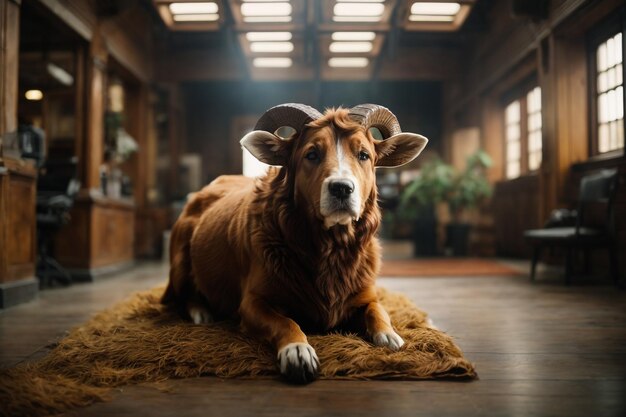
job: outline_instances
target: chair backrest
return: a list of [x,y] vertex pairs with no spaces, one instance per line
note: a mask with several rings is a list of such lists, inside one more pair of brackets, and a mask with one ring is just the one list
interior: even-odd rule
[[585,225],[586,217],[590,204],[601,203],[606,204],[606,217],[604,223],[605,232],[609,234],[614,234],[614,229],[613,204],[617,183],[617,170],[612,169],[608,170],[604,170],[584,176],[581,180],[579,198],[578,214],[576,228],[576,233],[578,234],[581,226]]
[[45,173],[39,176],[37,185],[38,193],[49,194],[62,194],[74,197],[77,191],[76,187],[78,171],[77,168],[78,160],[75,156],[71,158],[55,159],[48,159],[44,165]]

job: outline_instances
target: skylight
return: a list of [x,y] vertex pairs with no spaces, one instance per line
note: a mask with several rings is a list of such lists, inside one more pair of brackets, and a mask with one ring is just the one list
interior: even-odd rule
[[253,62],[253,66],[260,68],[286,68],[292,66],[292,59],[287,57],[260,57],[258,58],[254,58]]
[[291,16],[244,16],[243,18],[244,22],[249,23],[280,23],[291,22]]
[[369,61],[366,57],[333,57],[328,60],[328,66],[335,68],[363,68],[369,65]]
[[293,42],[251,42],[250,47],[251,52],[258,53],[288,53],[293,51],[294,47]]
[[371,17],[376,16],[381,16],[384,11],[384,4],[380,3],[336,3],[334,7],[334,16],[367,16]]
[[410,15],[408,20],[415,22],[453,22],[455,17],[451,15],[450,16],[446,15],[423,15],[420,14],[416,15]]
[[288,32],[247,32],[246,35],[246,39],[251,42],[266,41],[290,41],[292,38],[292,33]]
[[263,3],[249,2],[241,3],[241,12],[243,16],[290,16],[292,12],[292,7],[290,3],[286,2],[267,2]]
[[332,42],[329,47],[330,52],[335,53],[366,53],[371,51],[374,45],[370,42]]
[[409,16],[409,20],[415,22],[453,22],[461,9],[460,3],[454,2],[414,2],[411,7],[411,13]]
[[338,22],[378,22],[381,20],[382,16],[333,16],[333,21]]
[[179,22],[187,22],[210,21],[216,21],[220,18],[218,14],[214,13],[215,14],[174,14],[172,17],[174,21]]
[[186,15],[189,14],[214,14],[218,13],[218,7],[217,3],[213,2],[180,2],[178,3],[171,3],[169,6],[170,10],[173,15],[182,14]]
[[283,0],[279,1],[246,1],[241,4],[241,12],[244,22],[249,23],[282,23],[291,22],[292,7],[290,3]]
[[375,32],[333,32],[332,35],[332,41],[373,41],[376,36]]
[[333,21],[338,22],[379,22],[382,18],[385,8],[385,3],[377,1],[354,1],[337,1],[334,6],[333,11]]

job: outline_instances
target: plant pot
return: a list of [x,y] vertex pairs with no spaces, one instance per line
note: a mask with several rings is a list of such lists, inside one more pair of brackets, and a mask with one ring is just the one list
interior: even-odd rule
[[446,252],[450,252],[454,256],[467,256],[468,252],[468,248],[469,236],[471,228],[471,224],[461,223],[451,223],[446,226]]
[[430,206],[419,210],[419,216],[414,220],[413,227],[413,253],[415,257],[422,257],[435,256],[438,254],[437,247],[437,222],[434,207]]

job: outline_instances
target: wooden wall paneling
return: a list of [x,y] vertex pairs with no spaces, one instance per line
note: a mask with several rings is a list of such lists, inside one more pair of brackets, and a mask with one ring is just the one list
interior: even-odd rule
[[587,70],[587,57],[584,39],[561,39],[555,36],[554,43],[554,75],[552,79],[556,81],[556,95],[554,104],[557,114],[555,137],[558,144],[558,160],[556,173],[557,189],[562,190],[559,194],[559,203],[566,202],[567,198],[564,192],[569,171],[572,164],[586,160],[589,156],[589,145]]
[[415,46],[413,47],[399,47],[395,53],[393,60],[383,54],[379,59],[381,60],[377,78],[381,80],[413,80],[417,79],[422,80],[448,80],[458,77],[463,67],[463,61],[460,53],[457,48]]
[[570,206],[576,197],[566,192],[571,164],[585,160],[588,156],[588,116],[587,59],[584,38],[560,38],[552,34],[546,41],[542,42],[539,55],[540,59],[539,83],[542,88],[543,148],[543,157],[541,173],[542,185],[542,214],[545,219],[554,208]]
[[492,167],[488,170],[487,175],[490,182],[494,183],[504,178],[505,169],[504,164],[505,159],[504,138],[503,134],[504,130],[504,126],[501,106],[496,98],[492,96],[485,96],[482,101],[482,145],[483,149],[492,157],[493,163]]
[[513,180],[496,182],[493,199],[494,224],[496,247],[496,253],[502,256],[513,256],[517,257],[530,255],[530,249],[522,237],[525,230],[541,227],[542,223],[540,206],[540,184],[538,175],[528,175]]
[[176,83],[184,81],[229,80],[239,80],[244,79],[247,75],[246,71],[241,62],[234,57],[230,49],[223,48],[183,49],[163,48],[159,52],[159,56],[167,56],[167,59],[160,59],[157,71],[157,80],[164,83]]

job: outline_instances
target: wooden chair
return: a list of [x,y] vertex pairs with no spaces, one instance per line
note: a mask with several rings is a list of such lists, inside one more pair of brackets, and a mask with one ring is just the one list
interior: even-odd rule
[[[542,229],[527,230],[524,234],[525,239],[534,247],[530,277],[533,282],[535,278],[536,265],[540,258],[542,249],[546,247],[561,247],[566,249],[565,280],[566,286],[571,283],[575,250],[583,250],[586,273],[589,269],[589,254],[591,250],[603,248],[609,251],[611,276],[617,285],[619,280],[618,275],[617,242],[615,235],[615,223],[613,207],[617,185],[617,170],[603,170],[597,173],[585,176],[581,179],[577,214],[574,226],[564,227],[546,227]],[[605,215],[601,224],[590,224],[590,208],[599,206],[605,204]]]

